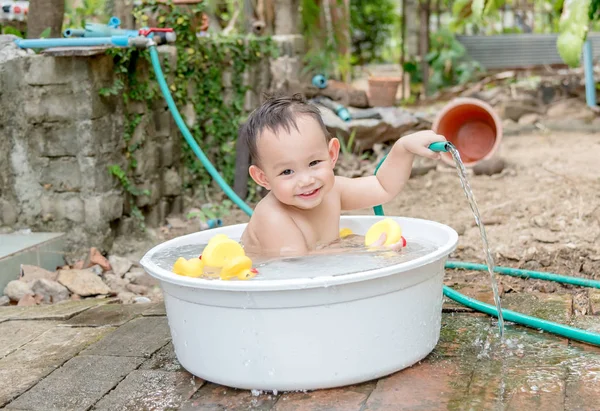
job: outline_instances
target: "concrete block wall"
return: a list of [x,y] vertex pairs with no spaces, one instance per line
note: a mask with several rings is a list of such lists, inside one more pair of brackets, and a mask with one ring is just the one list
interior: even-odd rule
[[[141,189],[148,189],[151,194],[134,197],[133,201],[143,211],[148,226],[156,226],[164,222],[166,215],[183,211],[182,185],[183,169],[181,158],[183,139],[173,120],[164,100],[160,95],[151,108],[138,104],[124,106],[121,95],[101,96],[99,90],[114,83],[113,59],[107,55],[65,57],[24,54],[3,61],[1,51],[8,43],[0,41],[0,227],[30,228],[34,231],[67,232],[67,243],[71,248],[80,249],[92,246],[108,250],[117,234],[130,232],[138,222],[131,216],[130,195],[107,169],[116,163],[125,171],[129,163],[123,139],[126,113],[136,113],[142,116],[129,144],[140,144],[135,154],[136,162],[132,182]],[[283,53],[273,61],[265,60],[249,72],[247,80],[252,86],[246,97],[245,109],[249,111],[259,106],[263,92],[284,86],[288,79],[298,78],[301,62],[302,36],[276,36],[276,41]],[[177,57],[174,47],[161,47],[161,53],[167,53],[172,66]],[[140,67],[144,71],[152,68]]]

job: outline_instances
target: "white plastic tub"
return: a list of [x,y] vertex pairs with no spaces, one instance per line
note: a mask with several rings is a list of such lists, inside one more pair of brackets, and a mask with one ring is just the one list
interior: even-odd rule
[[[143,267],[160,281],[164,294],[167,315],[177,358],[183,367],[196,376],[215,383],[236,388],[280,391],[320,389],[359,383],[387,375],[412,365],[427,356],[437,344],[441,323],[442,289],[445,260],[457,245],[458,234],[450,227],[427,220],[393,217],[399,222],[408,241],[421,239],[437,244],[437,250],[414,260],[376,270],[332,277],[325,274],[319,277],[280,280],[242,281],[203,280],[176,275],[156,265],[152,260],[153,255],[166,247],[206,243],[214,234],[223,233],[238,240],[246,224],[230,226],[199,232],[170,240],[151,249],[141,260]],[[343,216],[341,226],[351,228],[355,233],[364,234],[381,216]]]

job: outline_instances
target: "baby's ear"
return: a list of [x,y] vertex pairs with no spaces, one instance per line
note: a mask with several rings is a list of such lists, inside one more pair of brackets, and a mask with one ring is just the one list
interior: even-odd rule
[[340,143],[338,139],[336,138],[331,138],[331,139],[328,146],[329,154],[332,165],[332,167],[334,167],[338,159],[340,148]]
[[270,190],[270,184],[269,184],[265,174],[260,168],[255,165],[251,165],[249,168],[249,173],[252,179],[259,185],[267,189],[268,190]]

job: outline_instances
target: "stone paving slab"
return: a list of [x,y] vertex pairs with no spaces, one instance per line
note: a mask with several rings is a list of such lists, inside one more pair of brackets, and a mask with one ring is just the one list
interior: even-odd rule
[[[118,327],[97,327],[105,320],[113,324],[121,324],[128,311],[94,308],[94,312],[107,314],[96,320],[89,309],[68,320],[90,326],[66,327],[60,324],[42,332],[44,321],[11,320],[0,325],[0,350],[3,342],[2,329],[9,333],[21,324],[26,328],[14,333],[24,339],[20,346],[0,360],[0,406],[19,395],[9,406],[8,410],[68,409],[111,410],[145,409],[162,410],[370,410],[503,409],[530,410],[597,410],[600,396],[600,348],[580,343],[507,322],[504,342],[499,340],[496,320],[484,314],[452,312],[443,314],[439,344],[428,357],[414,366],[382,379],[354,386],[310,392],[263,393],[257,397],[251,392],[216,385],[194,377],[182,368],[175,356],[166,317],[143,314],[151,310],[160,311],[162,304],[148,305],[136,317]],[[600,316],[571,317],[569,324],[593,331],[600,331]],[[554,306],[567,319],[565,305],[563,300]],[[101,373],[90,361],[104,357]],[[26,342],[28,324],[32,326],[31,341]],[[99,371],[102,375],[98,383],[94,378]],[[523,299],[518,304],[529,304],[531,300]],[[119,361],[130,365],[121,368]]]
[[9,355],[0,360],[0,407],[25,391],[81,351],[88,345],[95,342],[100,338],[112,332],[114,328],[90,328],[82,329],[54,327]]
[[166,311],[165,307],[164,302],[160,302],[162,303],[155,303],[149,304],[151,307],[146,310],[142,313],[142,315],[147,316],[166,316]]
[[408,410],[431,410],[460,409],[460,405],[468,386],[470,374],[461,370],[457,359],[445,359],[440,361],[432,362],[426,361],[397,373],[389,377],[379,380],[376,387],[367,400],[364,411],[395,410],[399,411]]
[[571,318],[573,310],[573,300],[571,294],[557,294],[533,293],[529,294],[523,293],[511,293],[505,295],[501,301],[502,307],[528,315],[563,324],[567,324]]
[[277,401],[272,409],[275,411],[293,411],[297,410],[314,411],[322,410],[341,411],[357,411],[362,410],[369,396],[374,390],[376,383],[374,381],[357,385],[325,390],[321,390],[304,393],[303,392],[287,393],[283,394]]
[[105,304],[94,307],[75,316],[62,325],[64,326],[77,327],[119,326],[120,326],[138,316],[149,308],[144,304]]
[[8,405],[6,410],[25,410],[38,411],[54,410],[58,411],[87,410],[107,393],[115,387],[118,383],[141,363],[141,358],[133,357],[89,356],[77,356],[68,361],[65,365],[51,374],[26,393]]
[[[218,385],[211,383],[206,383],[192,398],[182,404],[179,411],[212,410],[243,411],[249,410],[258,411],[264,411],[271,410],[278,399],[276,395],[264,394],[255,397],[250,391],[244,390],[239,390]],[[299,410],[303,408],[296,408]]]
[[116,331],[89,348],[81,354],[88,355],[140,356],[143,357],[149,357],[155,352],[167,344],[171,339],[170,333],[166,317],[141,317],[130,321],[117,329]]
[[7,307],[0,307],[0,319],[9,320],[67,320],[80,313],[93,307],[105,304],[114,303],[117,299],[88,299],[81,301],[66,301],[50,305],[46,305],[26,307],[11,306]]
[[600,315],[600,290],[596,289],[591,289],[589,290],[588,291],[588,295],[590,306],[590,313],[593,315]]
[[112,391],[94,406],[93,410],[113,411],[111,410],[131,411],[151,409],[155,410],[178,409],[184,401],[188,399],[203,385],[204,381],[191,375],[187,372],[171,372],[156,370],[137,370],[132,372]]
[[51,328],[57,325],[57,322],[49,321],[10,321],[0,324],[0,358],[2,358],[29,342],[33,340]]
[[174,347],[170,341],[169,343],[152,355],[152,357],[145,361],[140,368],[141,369],[151,370],[176,371],[183,371],[185,370],[181,365],[177,359],[174,351]]

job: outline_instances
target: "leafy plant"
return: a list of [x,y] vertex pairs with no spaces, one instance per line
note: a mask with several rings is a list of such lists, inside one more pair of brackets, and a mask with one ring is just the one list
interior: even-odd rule
[[[177,35],[177,64],[173,66],[166,57],[161,63],[174,99],[180,109],[191,102],[196,122],[189,130],[213,164],[217,164],[222,175],[229,184],[233,183],[235,168],[235,145],[239,124],[245,118],[244,104],[246,93],[252,85],[244,81],[244,73],[262,59],[276,55],[277,50],[271,39],[267,37],[212,35],[208,37],[197,36],[194,20],[202,13],[206,6],[203,2],[192,9],[181,9],[169,2],[164,3],[153,0],[144,0],[133,12],[140,25],[147,23],[150,14],[156,17],[158,27],[173,27]],[[149,112],[157,99],[162,99],[154,73],[151,68],[149,51],[131,48],[114,49],[106,51],[114,60],[115,82],[99,91],[102,96],[121,96],[126,107],[142,104]],[[130,176],[137,164],[136,154],[145,142],[143,138],[132,138],[137,127],[141,127],[144,116],[137,110],[126,110],[126,116],[124,136],[128,166],[126,170],[112,166],[109,170],[132,196],[146,194],[135,187],[138,182]],[[212,180],[187,144],[183,144],[183,160],[186,167],[186,187],[208,186]],[[132,205],[132,214],[144,215]],[[224,81],[225,76],[231,80]]]
[[0,26],[1,27],[0,34],[8,35],[12,35],[16,36],[20,38],[24,38],[25,37],[25,33],[24,33],[20,30],[12,26],[8,25],[6,26]]
[[367,63],[374,63],[383,61],[383,57],[384,47],[393,30],[395,24],[398,24],[400,18],[395,12],[395,6],[396,2],[389,0],[350,0],[351,20],[352,42],[353,49],[352,64],[363,65]]
[[200,210],[191,211],[187,214],[186,218],[189,220],[194,219],[198,219],[204,223],[207,223],[208,220],[215,219],[219,219],[230,214],[230,211],[234,204],[229,200],[223,200],[221,203],[217,204],[210,203],[202,205]]
[[106,12],[108,8],[107,0],[82,0],[80,3],[73,0],[65,2],[65,25],[69,27],[84,27],[87,21],[91,20],[96,21],[101,21],[105,20],[107,16]]
[[[557,49],[564,62],[572,67],[578,66],[580,62],[580,57],[583,44],[586,40],[590,27],[591,22],[600,20],[600,0],[557,0],[554,4],[553,11],[557,13],[562,12],[558,26],[559,35],[557,41]],[[456,0],[453,6],[453,13],[455,20],[451,26],[451,30],[457,30],[468,22],[483,23],[487,17],[492,16],[508,0]]]
[[[443,88],[466,83],[475,77],[483,69],[479,63],[468,58],[464,47],[455,37],[449,29],[443,29],[433,34],[430,39],[430,52],[425,56],[426,61],[429,66],[430,74],[428,81],[429,92],[431,93]],[[411,82],[418,83],[422,83],[422,75],[419,64],[413,60],[404,63],[404,70],[411,75]]]
[[144,219],[143,213],[140,210],[135,203],[135,198],[142,195],[146,195],[148,196],[151,194],[149,190],[140,190],[136,185],[132,184],[126,172],[118,165],[110,165],[109,168],[109,172],[118,179],[121,184],[126,192],[130,194],[129,200],[131,209],[131,214],[139,221],[142,228],[145,228]]

